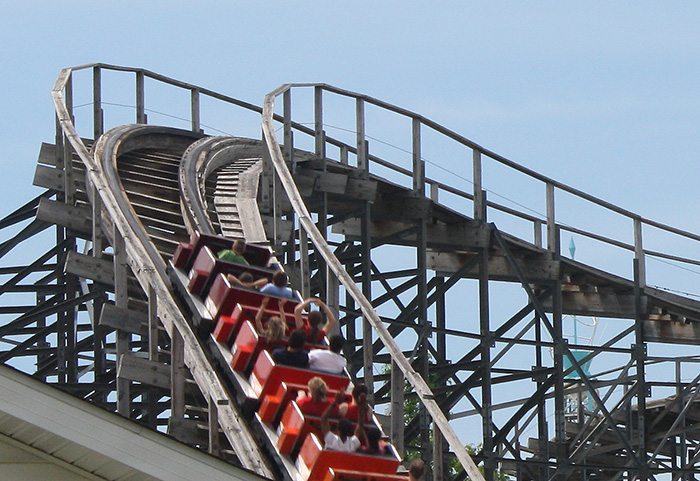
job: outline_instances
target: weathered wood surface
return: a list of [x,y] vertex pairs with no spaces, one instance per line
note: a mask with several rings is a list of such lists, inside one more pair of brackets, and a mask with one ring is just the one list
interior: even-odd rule
[[67,228],[79,235],[90,238],[92,237],[92,211],[90,207],[85,205],[70,205],[44,198],[41,198],[37,214],[37,219],[53,223]]
[[98,258],[70,251],[66,259],[65,271],[69,273],[74,274],[81,278],[90,279],[110,286],[114,286],[114,269],[113,264],[110,260]]
[[[486,229],[464,224],[449,225],[441,224],[429,224],[427,228],[427,244],[430,249],[466,250],[483,248],[489,246],[490,232]],[[391,238],[390,244],[403,245],[414,245],[416,238],[415,225],[407,222],[393,221],[371,221],[370,226],[370,231],[373,239],[384,239]],[[344,235],[351,239],[361,239],[361,222],[359,218],[353,218],[332,225],[332,232]]]
[[149,331],[148,313],[118,307],[111,303],[107,303],[103,305],[99,320],[100,325],[126,332],[143,336],[147,336]]
[[139,357],[131,353],[128,353],[120,357],[117,375],[122,378],[168,390],[170,389],[171,381],[171,374],[169,365]]

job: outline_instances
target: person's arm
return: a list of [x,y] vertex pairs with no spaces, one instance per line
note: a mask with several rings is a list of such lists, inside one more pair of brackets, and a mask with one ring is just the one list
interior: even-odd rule
[[297,329],[303,329],[305,324],[302,316],[304,311],[311,302],[312,302],[313,298],[308,298],[302,302],[297,305],[294,310],[295,322]]
[[262,322],[262,318],[264,314],[267,305],[269,301],[269,297],[264,297],[262,301],[261,305],[256,314],[255,321],[256,329],[260,335],[264,330]]
[[260,288],[264,286],[269,283],[269,280],[266,278],[262,278],[250,283],[252,284],[248,287],[255,288]]
[[328,306],[324,302],[319,299],[316,303],[324,312],[326,316],[327,321],[322,329],[327,336],[330,336],[331,330],[334,326],[337,321],[334,315]]
[[229,274],[231,273],[227,274],[227,280],[228,280],[230,284],[234,285],[239,286],[243,285],[239,279],[233,274]]
[[284,298],[280,298],[278,301],[278,306],[279,314],[280,318],[286,322],[285,310],[285,306],[288,301],[288,299]]
[[329,418],[331,414],[338,404],[342,401],[343,395],[342,391],[339,391],[336,396],[334,400],[324,411],[321,417],[321,424],[322,434],[325,440],[326,435],[330,432],[330,426],[328,418]]

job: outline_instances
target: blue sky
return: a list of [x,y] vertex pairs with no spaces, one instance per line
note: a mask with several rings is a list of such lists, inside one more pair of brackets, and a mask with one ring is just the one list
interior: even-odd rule
[[[640,1],[536,2],[494,1],[435,2],[345,2],[132,1],[106,2],[66,0],[59,1],[2,1],[0,63],[3,68],[0,127],[0,204],[4,215],[39,193],[31,184],[41,141],[54,142],[54,122],[50,91],[61,68],[95,62],[144,68],[260,105],[266,93],[287,82],[322,82],[366,94],[419,113],[496,152],[541,173],[647,217],[693,232],[700,232],[698,169],[700,150],[700,3],[691,1],[659,2]],[[698,258],[696,247],[680,255]],[[585,256],[585,246],[580,244],[576,257]]]
[[700,113],[700,30],[700,4],[693,2],[442,2],[427,4],[423,2],[94,2],[69,0],[58,4],[52,1],[4,2],[0,55],[3,72],[0,166],[13,176],[5,177],[3,210],[32,195],[28,191],[40,142],[53,139],[52,107],[49,92],[61,68],[93,62],[141,67],[257,103],[265,93],[286,82],[324,82],[370,95],[423,114],[488,148],[554,178],[648,216],[692,230],[700,230],[697,216],[689,215],[699,199],[693,173],[700,140],[696,134]]

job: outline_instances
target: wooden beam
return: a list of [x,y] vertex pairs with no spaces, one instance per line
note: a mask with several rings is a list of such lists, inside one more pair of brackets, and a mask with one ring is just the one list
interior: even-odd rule
[[131,353],[127,353],[121,356],[117,374],[119,377],[161,388],[166,390],[170,390],[170,366],[162,363],[138,357]]
[[65,227],[80,235],[92,237],[92,212],[90,207],[81,205],[70,205],[44,198],[41,198],[38,208],[36,218],[48,222]]
[[323,192],[337,194],[345,194],[348,180],[347,176],[343,174],[311,170],[301,170],[295,177],[295,182],[306,185],[311,184],[313,192]]
[[[434,270],[440,275],[447,277],[455,273],[463,266],[472,260],[475,254],[467,252],[462,253],[444,252],[433,252],[428,254],[428,269]],[[528,281],[532,282],[551,281],[558,279],[560,270],[558,261],[550,260],[517,259],[517,263]],[[503,256],[491,254],[489,258],[489,279],[513,282],[519,282],[519,279],[506,258]],[[478,278],[478,273],[475,269],[464,274],[464,278]]]
[[345,195],[355,200],[374,201],[377,195],[378,185],[378,181],[352,177],[348,177],[346,186]]
[[[462,224],[449,225],[443,224],[429,224],[426,231],[428,247],[432,249],[465,250],[488,247],[490,239],[489,230],[478,227]],[[392,221],[374,221],[369,224],[372,238],[385,238],[412,228],[413,224],[404,222]],[[360,225],[360,219],[354,218],[332,225],[332,232],[344,235],[349,238],[360,239],[361,232]],[[399,245],[414,245],[416,240],[416,233],[412,230],[392,243]]]
[[40,164],[55,166],[56,164],[55,160],[56,158],[56,145],[44,142],[41,146],[37,162]]
[[168,426],[168,434],[183,443],[193,445],[199,445],[206,446],[209,442],[207,433],[201,428],[196,419],[189,419],[183,418],[179,419],[175,418],[170,418]]
[[683,322],[663,320],[648,320],[643,323],[644,333],[644,340],[647,342],[658,342],[682,344],[700,345],[700,323],[694,322],[683,323]]
[[114,329],[144,336],[148,335],[149,329],[148,313],[119,308],[113,304],[105,304],[102,309],[99,320],[99,325],[109,327]]
[[394,194],[390,196],[383,196],[374,203],[373,208],[373,217],[390,220],[408,221],[420,219],[428,219],[433,217],[433,204],[432,200],[426,197],[418,197],[407,195]]
[[83,278],[90,279],[94,281],[113,286],[114,284],[114,277],[113,264],[111,261],[86,255],[80,254],[71,250],[67,256],[64,269],[66,273],[73,274]]
[[[635,318],[634,297],[632,294],[622,294],[575,291],[562,291],[563,314],[574,315],[631,319]],[[543,308],[550,313],[552,309],[551,299],[546,299],[543,304]]]
[[37,164],[33,180],[33,185],[39,187],[63,192],[64,187],[61,175],[61,171],[55,168],[40,164]]

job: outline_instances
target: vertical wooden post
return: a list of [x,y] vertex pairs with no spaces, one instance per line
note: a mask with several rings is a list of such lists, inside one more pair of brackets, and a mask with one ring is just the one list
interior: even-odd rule
[[315,153],[317,158],[325,158],[325,138],[323,126],[323,88],[317,85],[314,89],[314,125]]
[[475,149],[473,152],[473,196],[474,200],[473,205],[473,211],[474,219],[480,222],[485,222],[483,215],[485,211],[484,198],[482,194],[483,191],[482,186],[482,171],[481,152]]
[[[419,367],[418,371],[426,383],[430,384],[429,342],[428,338],[430,327],[428,316],[428,308],[427,299],[428,295],[427,282],[427,220],[423,218],[417,221],[417,240],[416,245],[417,249],[416,270],[417,296],[418,303],[416,317],[416,332],[419,338],[418,353],[418,361]],[[441,456],[435,456],[430,434],[430,418],[424,405],[420,402],[419,413],[419,421],[422,457],[427,462],[432,461],[433,467],[441,463]],[[424,192],[419,185],[418,193]]]
[[200,90],[196,88],[191,89],[191,125],[192,131],[198,133],[202,132],[200,122]]
[[179,425],[184,418],[185,410],[185,379],[186,381],[184,358],[184,340],[177,329],[173,329],[171,337],[171,425]]
[[[128,272],[127,256],[125,246],[125,241],[120,231],[115,226],[114,231],[114,270],[115,292],[115,306],[124,309],[128,309],[128,288],[127,284]],[[130,417],[130,381],[120,376],[118,370],[116,383],[117,385],[117,412],[124,417]],[[123,356],[129,352],[130,348],[131,334],[121,330],[117,330],[116,349],[116,357],[117,367],[121,364]]]
[[339,309],[339,283],[338,279],[326,265],[326,303],[329,308],[335,315],[339,322],[337,322],[333,329],[333,333],[335,334],[340,332],[340,318],[341,320]]
[[548,182],[546,185],[546,204],[547,226],[547,247],[549,251],[553,253],[559,250],[559,247],[556,245],[557,241],[557,235],[555,215],[555,196],[554,185]]
[[[93,326],[94,332],[93,353],[94,351],[94,366],[93,370],[96,381],[100,380],[106,371],[106,359],[104,350],[105,334],[105,330],[97,321],[103,306],[103,300],[99,298],[93,301],[93,317],[95,321]],[[92,193],[92,256],[99,259],[103,257],[103,238],[101,216],[102,202],[98,191],[91,182],[88,187]],[[103,395],[99,398],[98,402],[105,402],[107,397]]]
[[[366,299],[372,300],[371,273],[371,207],[369,202],[365,202],[365,211],[361,221],[361,254],[362,292]],[[370,321],[363,315],[363,353],[364,381],[368,388],[370,401],[373,405],[374,379],[372,367],[374,362],[373,349],[373,330]]]
[[304,228],[300,224],[299,229],[299,248],[300,264],[301,290],[303,298],[308,298],[310,295],[310,281],[311,275],[310,270],[308,250],[309,243],[307,234]]
[[[154,362],[158,361],[159,330],[158,311],[158,304],[156,292],[152,285],[148,285],[148,320],[149,324],[148,345],[148,350],[149,360]],[[149,387],[147,392],[148,412],[148,425],[153,429],[157,429],[157,404],[158,398],[157,389],[153,387]]]
[[145,112],[145,77],[143,71],[136,71],[136,124],[147,124],[147,116]]
[[[72,308],[61,313],[62,320],[59,324],[63,332],[62,335],[65,347],[64,353],[65,367],[68,382],[77,382],[78,364],[76,347],[77,343],[77,308]],[[65,135],[62,143],[63,153],[63,160],[64,200],[65,204],[71,205],[75,204],[75,184],[73,168],[73,149],[68,139]],[[78,294],[78,280],[76,275],[64,274],[65,298],[67,301]],[[74,122],[73,107],[73,84],[71,75],[65,85],[65,102],[70,118]],[[75,235],[67,228],[64,235],[67,241],[66,252],[76,250]]]
[[[57,367],[57,383],[66,383],[66,357],[65,314],[60,311],[57,315],[56,363]],[[64,136],[58,116],[56,116],[56,130],[55,141],[56,145],[55,154],[55,165],[58,170],[65,170],[65,154],[64,143],[67,142]],[[57,268],[56,276],[57,278],[57,283],[63,290],[59,295],[63,301],[66,299],[66,278],[61,269]],[[61,245],[66,238],[66,229],[57,225],[56,232],[56,245]],[[60,252],[60,258],[58,259],[57,266],[61,266],[66,261],[67,249]],[[57,192],[57,201],[65,201],[65,192]]]
[[103,111],[101,103],[101,68],[97,66],[93,68],[93,133],[95,142],[104,132],[104,126]]
[[425,195],[425,164],[421,157],[421,123],[419,118],[415,117],[412,120],[412,148],[413,170],[413,191],[423,196]]
[[284,155],[286,162],[290,165],[290,169],[293,175],[296,171],[296,166],[293,151],[293,136],[291,114],[292,116],[291,107],[291,90],[288,89],[283,92],[283,114],[284,150]]
[[[484,477],[486,481],[493,481],[495,468],[493,458],[494,454],[492,408],[491,373],[491,351],[493,347],[493,335],[490,329],[489,284],[489,252],[488,247],[479,249],[479,269],[478,273],[479,295],[480,361],[482,371],[481,378],[482,433],[483,451],[485,457],[484,466]],[[486,191],[481,191],[475,198],[482,199],[477,204],[483,207],[486,203]],[[478,218],[485,224],[486,222],[483,210]]]
[[[634,278],[635,318],[635,343],[632,347],[636,370],[635,379],[637,406],[636,424],[637,428],[636,435],[637,443],[636,449],[638,454],[640,468],[636,480],[645,481],[649,478],[648,465],[648,457],[646,413],[646,400],[648,388],[645,378],[645,366],[647,351],[644,335],[644,324],[645,316],[642,299],[643,292],[642,263],[638,257],[633,260]],[[641,249],[641,231],[639,244]]]
[[639,272],[639,284],[642,289],[646,286],[646,278],[645,255],[643,245],[642,227],[643,227],[641,218],[635,216],[634,221],[634,239],[635,257],[637,261]]
[[220,450],[219,435],[218,408],[216,400],[210,396],[207,396],[208,404],[208,452],[214,455],[218,455]]
[[432,479],[436,481],[447,479],[446,472],[444,451],[445,447],[445,440],[442,433],[436,425],[434,425],[433,434],[433,456]]
[[358,98],[356,101],[356,118],[357,162],[357,166],[359,170],[368,173],[367,145],[367,141],[365,135],[365,116],[364,101]]
[[[552,322],[555,335],[554,344],[554,359],[555,381],[554,388],[555,432],[556,456],[557,464],[560,468],[567,466],[568,462],[566,436],[566,430],[564,380],[563,374],[564,370],[564,347],[563,318],[562,281],[560,277],[554,281],[555,285],[552,301]],[[552,225],[553,240],[549,242],[552,259],[556,261],[560,261],[560,230],[555,224],[553,218],[553,207],[551,219],[548,215],[548,228]]]
[[404,418],[404,397],[405,377],[403,372],[393,361],[391,364],[391,398],[390,423],[391,441],[403,459],[405,449],[404,442],[405,419]]
[[445,282],[445,278],[441,276],[436,276],[436,280],[437,282],[435,288],[437,292],[441,292],[435,303],[436,311],[436,346],[437,354],[439,358],[439,362],[445,362],[447,357],[446,348],[446,335],[445,331],[446,327],[446,297],[443,289]]
[[[321,160],[322,169],[325,173],[327,166],[325,132],[323,128],[323,88],[317,85],[314,89],[315,100],[314,104],[315,116],[315,154],[317,158]],[[318,212],[317,228],[325,240],[327,238],[328,220],[328,194],[325,192],[321,192],[321,206]],[[327,287],[329,274],[325,260],[322,256],[316,254],[317,272],[322,279],[322,283]]]

